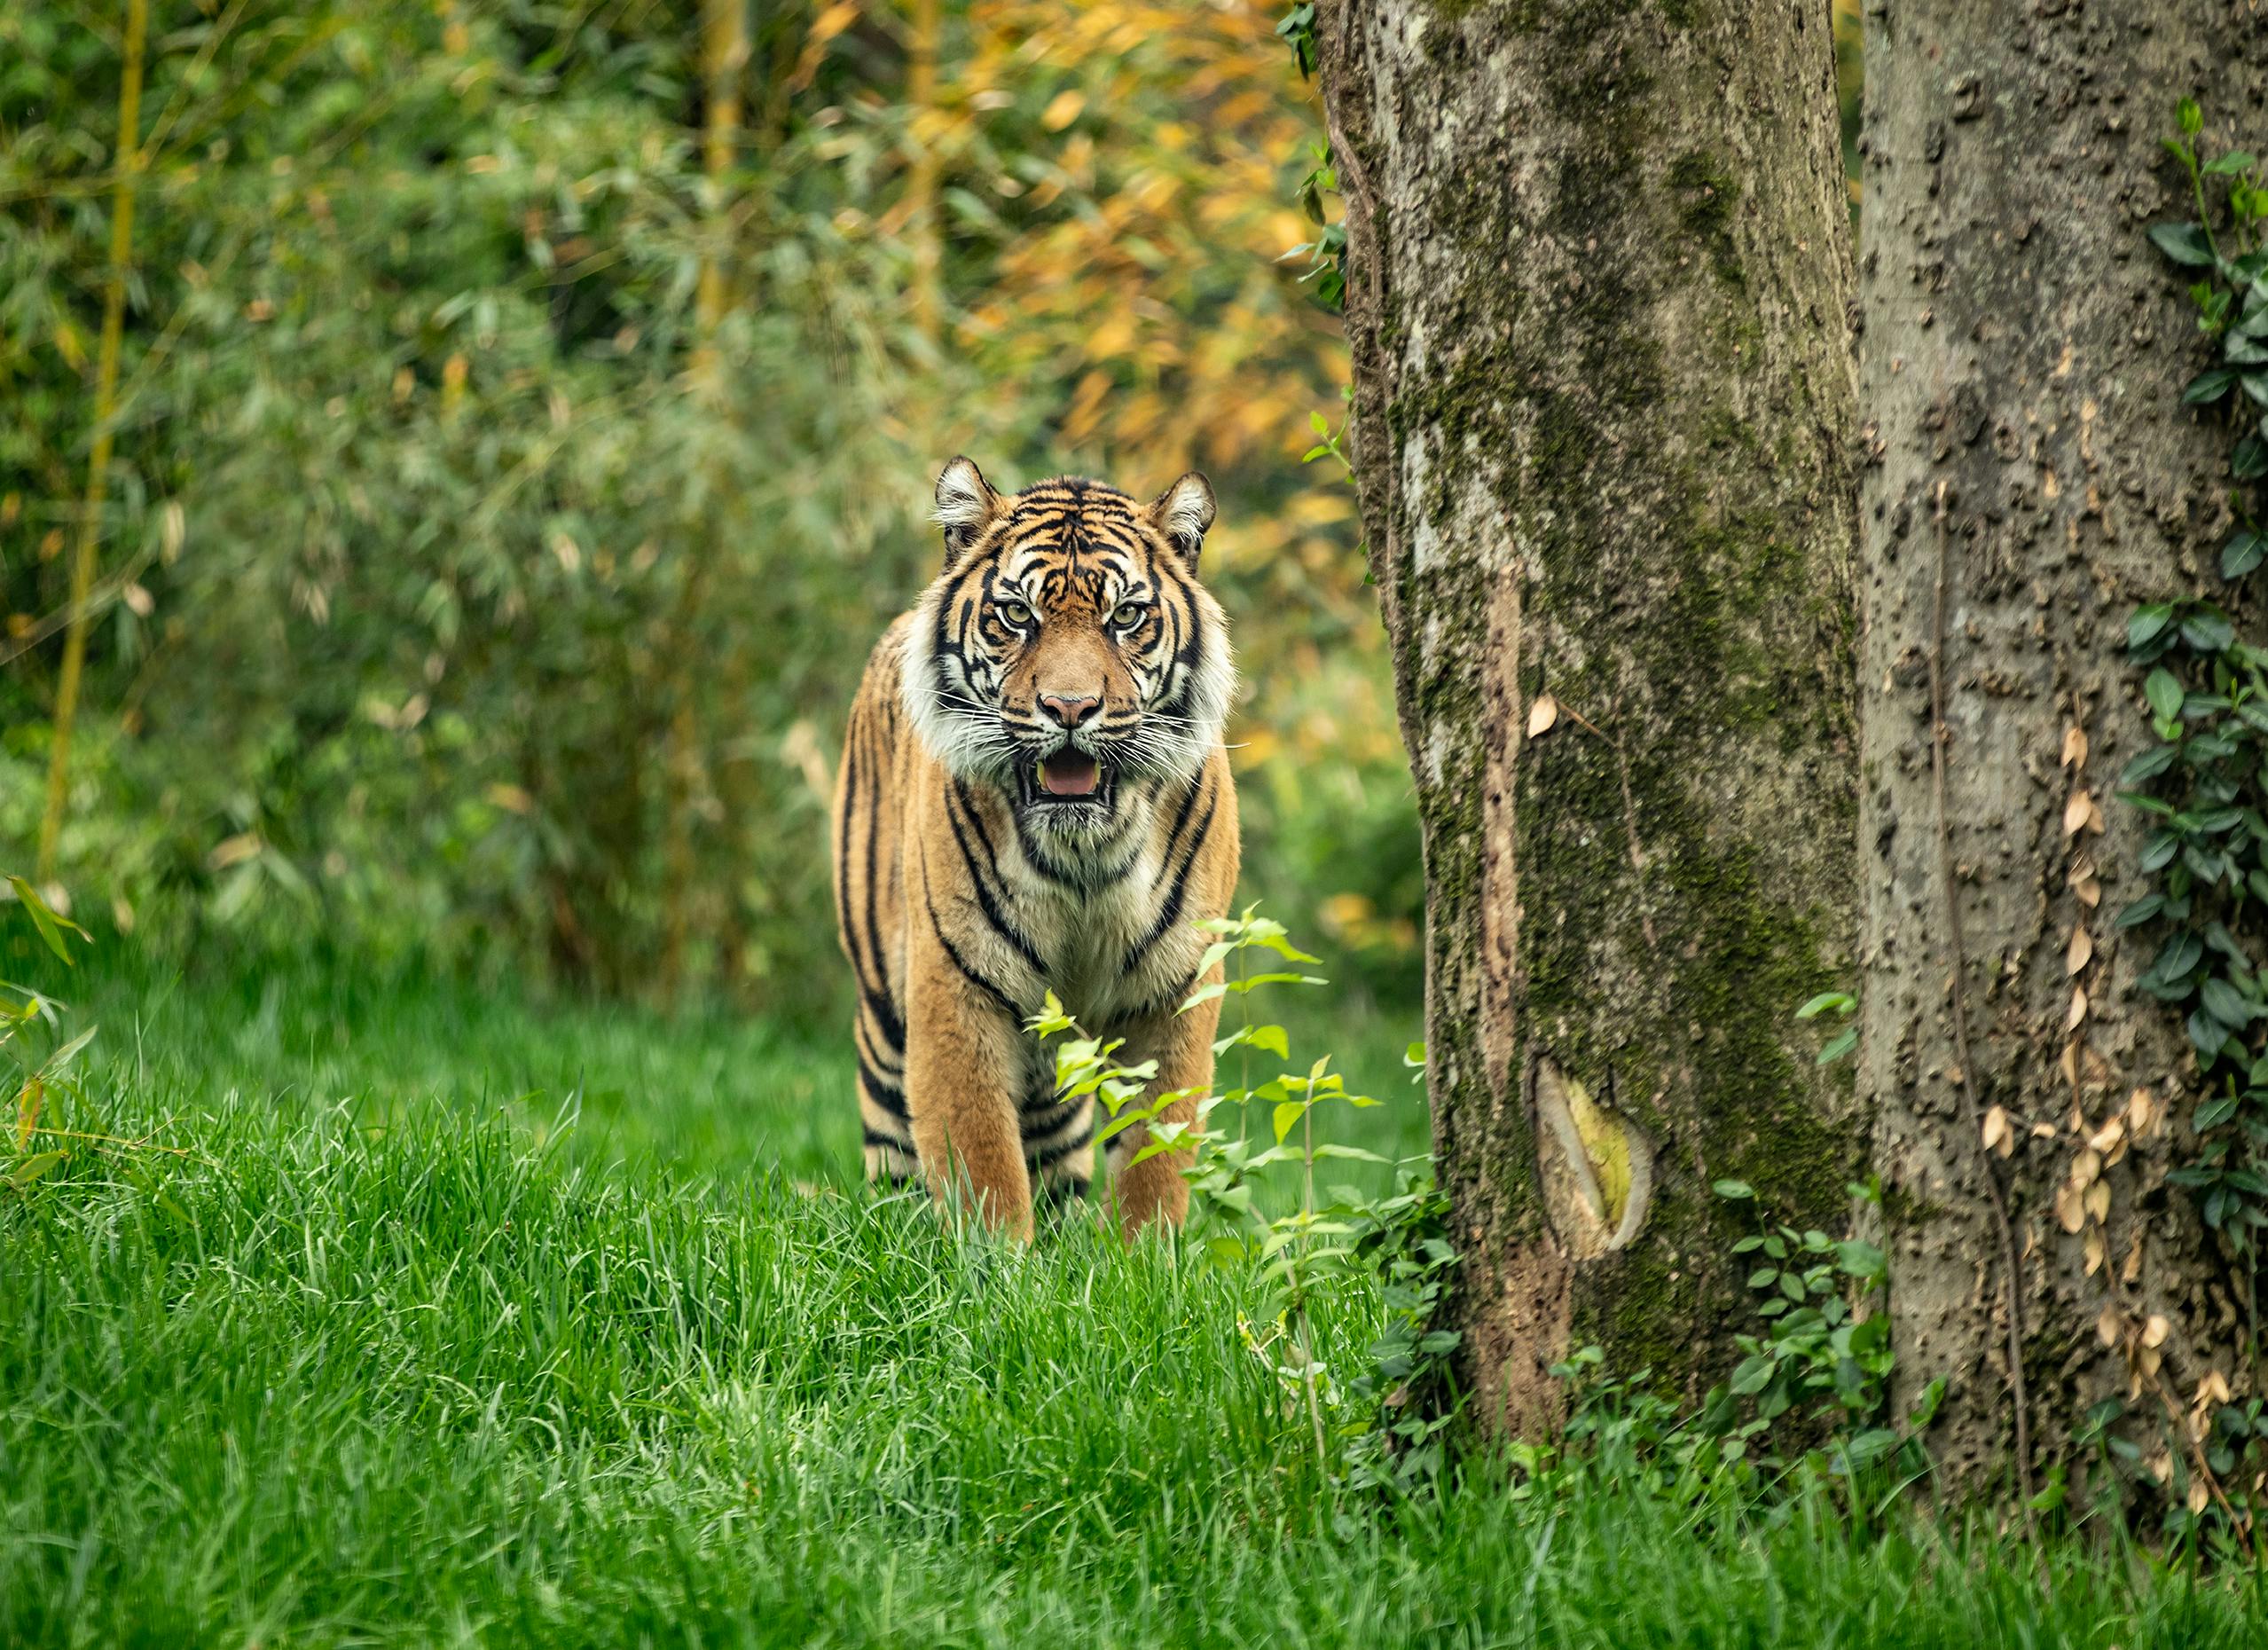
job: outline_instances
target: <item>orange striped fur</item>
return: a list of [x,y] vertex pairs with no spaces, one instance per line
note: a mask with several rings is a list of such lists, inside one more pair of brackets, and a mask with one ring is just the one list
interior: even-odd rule
[[[1086,1194],[1094,1171],[1095,1103],[1056,1100],[1052,1056],[1023,1026],[1051,988],[1092,1034],[1126,1039],[1121,1062],[1158,1061],[1153,1092],[1208,1086],[1219,1002],[1175,1013],[1199,980],[1205,937],[1191,924],[1228,910],[1239,868],[1236,799],[1220,736],[1234,682],[1222,612],[1195,574],[1214,502],[1204,476],[1188,475],[1148,506],[1097,482],[1063,478],[1003,497],[963,458],[940,475],[936,497],[947,553],[943,574],[875,648],[851,714],[834,808],[836,889],[841,939],[859,983],[854,1035],[867,1176],[899,1182],[921,1175],[937,1196],[1021,1238],[1032,1236],[1034,1204]],[[1182,1152],[1126,1163],[1150,1136],[1137,1126],[1109,1142],[1110,1196],[1129,1236],[1154,1219],[1178,1224],[1187,1207]],[[1185,1121],[1195,1107],[1185,1100],[1166,1115]]]

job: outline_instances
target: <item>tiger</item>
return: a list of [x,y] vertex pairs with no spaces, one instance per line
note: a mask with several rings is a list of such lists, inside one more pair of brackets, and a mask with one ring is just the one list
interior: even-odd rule
[[1223,735],[1236,682],[1223,610],[1197,578],[1199,554],[1217,509],[1210,482],[1193,470],[1147,504],[1101,481],[1063,476],[1002,495],[965,455],[945,466],[933,491],[944,549],[942,571],[872,649],[849,719],[832,805],[834,886],[840,942],[856,979],[853,1047],[867,1179],[895,1187],[922,1183],[938,1204],[1028,1244],[1038,1208],[1062,1209],[1091,1194],[1097,1122],[1094,1096],[1060,1096],[1052,1053],[1025,1025],[1052,992],[1089,1036],[1121,1040],[1120,1065],[1158,1064],[1137,1106],[1186,1090],[1157,1120],[1185,1127],[1180,1148],[1135,1160],[1151,1131],[1138,1126],[1110,1135],[1103,1152],[1121,1233],[1182,1222],[1199,1099],[1212,1083],[1219,993],[1183,1010],[1194,992],[1221,978],[1198,922],[1227,914],[1239,870],[1238,808]]

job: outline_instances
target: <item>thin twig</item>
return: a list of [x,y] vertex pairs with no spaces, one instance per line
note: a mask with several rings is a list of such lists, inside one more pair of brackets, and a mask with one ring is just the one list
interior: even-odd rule
[[2017,1473],[2028,1532],[2038,1552],[2029,1459],[2029,1399],[2022,1357],[2022,1333],[2018,1256],[2005,1198],[1989,1151],[1982,1145],[1985,1109],[1977,1090],[1967,1033],[1963,945],[1948,821],[1945,748],[1948,736],[1943,680],[1950,548],[1947,522],[1947,483],[1942,480],[1936,487],[1934,513],[1938,552],[1929,669],[1932,715],[1931,754],[1937,845],[1951,970],[1951,1008],[1960,1077],[1974,1127],[1970,1137],[1978,1151],[1993,1210],[2001,1253],[2007,1330],[2009,1376],[2013,1401]]
[[2196,1473],[2231,1523],[2233,1531],[2241,1537],[2249,1533],[2250,1519],[2241,1517],[2229,1501],[2217,1474],[2211,1469],[2201,1444],[2193,1435],[2162,1374],[2153,1370],[2148,1375],[2173,1427],[2187,1447]]
[[148,1137],[131,1139],[37,1125],[29,1132],[35,1136],[43,1135],[139,1151],[144,1150],[167,1153],[216,1167],[220,1167],[213,1159],[192,1150],[159,1143]]

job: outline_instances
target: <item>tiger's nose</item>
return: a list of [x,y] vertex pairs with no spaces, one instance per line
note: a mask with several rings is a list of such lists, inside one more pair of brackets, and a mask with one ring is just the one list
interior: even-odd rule
[[1044,694],[1040,696],[1040,703],[1066,730],[1075,729],[1100,709],[1101,701],[1095,697],[1072,697]]

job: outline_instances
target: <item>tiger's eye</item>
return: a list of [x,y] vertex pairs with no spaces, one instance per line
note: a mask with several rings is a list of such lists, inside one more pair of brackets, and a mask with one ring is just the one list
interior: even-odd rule
[[1118,630],[1129,631],[1138,626],[1145,617],[1148,610],[1144,605],[1137,602],[1128,602],[1119,606],[1111,616],[1111,625]]
[[997,613],[1003,621],[1013,625],[1021,626],[1030,625],[1033,616],[1031,609],[1024,602],[1011,600],[1000,602],[997,606]]

